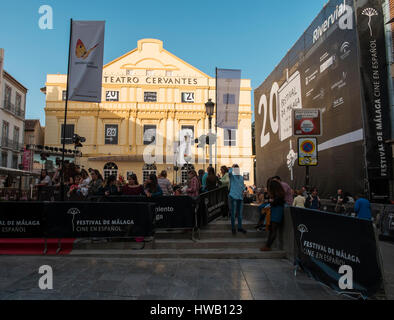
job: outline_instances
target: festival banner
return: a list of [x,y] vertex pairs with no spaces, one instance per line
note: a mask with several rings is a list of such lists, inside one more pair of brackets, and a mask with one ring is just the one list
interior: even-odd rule
[[148,202],[153,204],[154,218],[154,227],[157,229],[187,229],[196,227],[196,221],[195,204],[192,198],[188,196],[169,196],[149,198],[142,196],[110,196],[106,197],[100,197],[96,200],[107,202],[131,202],[135,203],[144,202],[144,203]]
[[47,224],[46,233],[48,238],[81,238],[102,237],[106,238],[113,237],[145,237],[153,235],[153,206],[148,203],[104,203],[82,202],[51,202],[45,204]]
[[[382,274],[378,259],[378,254],[373,226],[371,221],[336,214],[301,208],[291,207],[291,213],[295,237],[296,263],[317,280],[322,282],[338,292],[351,295],[366,297],[371,297],[381,288],[382,280]],[[341,288],[340,279],[345,273],[339,270],[343,266],[351,266],[353,283],[351,288]]]
[[0,203],[0,238],[44,238],[46,229],[44,208],[45,204],[42,202],[23,202],[25,201],[11,202],[5,201]]
[[73,101],[94,102],[98,103],[101,102],[102,80],[104,45],[104,39],[105,21],[72,21],[71,33],[69,66],[68,75],[68,100]]
[[238,120],[239,102],[240,90],[241,74],[241,70],[223,69],[217,69],[216,88],[217,92],[217,96],[216,119],[217,127],[225,129],[238,129]]

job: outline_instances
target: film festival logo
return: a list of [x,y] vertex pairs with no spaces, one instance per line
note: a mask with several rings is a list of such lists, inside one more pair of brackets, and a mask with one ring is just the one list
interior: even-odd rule
[[81,213],[79,209],[77,208],[71,208],[67,211],[67,215],[68,214],[72,215],[72,230],[74,233],[75,229],[74,223],[75,215],[76,215]]
[[378,16],[378,11],[373,8],[366,8],[362,11],[362,15],[367,16],[369,18],[368,23],[369,28],[370,32],[370,37],[374,36],[373,35],[372,29],[371,25],[372,17],[377,16]]

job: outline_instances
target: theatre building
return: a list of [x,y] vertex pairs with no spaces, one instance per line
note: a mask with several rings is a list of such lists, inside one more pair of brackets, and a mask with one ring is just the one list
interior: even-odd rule
[[[99,169],[107,178],[111,173],[126,177],[131,173],[135,173],[141,182],[151,173],[159,174],[161,170],[167,170],[169,180],[176,182],[185,181],[188,166],[198,170],[208,166],[209,147],[199,148],[193,140],[204,134],[208,134],[209,123],[205,105],[209,98],[215,101],[215,78],[207,75],[164,49],[162,41],[153,39],[143,39],[138,41],[137,48],[127,53],[104,66],[102,84],[102,103],[68,102],[67,125],[64,129],[64,114],[66,86],[66,75],[47,75],[46,85],[42,90],[46,95],[46,115],[45,146],[61,147],[62,139],[62,130],[66,130],[66,143],[71,145],[73,133],[86,138],[81,149],[82,155],[80,162],[83,167]],[[239,165],[248,185],[254,184],[251,127],[251,87],[250,80],[242,79],[240,91],[240,104],[237,130],[225,130],[218,128],[217,147],[213,147],[213,157],[217,148],[217,170],[223,165],[230,166],[235,163]],[[215,114],[211,124],[215,132]],[[173,167],[180,167],[176,175]]]

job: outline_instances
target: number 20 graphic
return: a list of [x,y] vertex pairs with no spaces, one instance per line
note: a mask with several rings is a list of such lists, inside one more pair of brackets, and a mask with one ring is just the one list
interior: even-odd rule
[[[267,98],[265,94],[261,96],[258,107],[258,114],[261,115],[261,109],[263,106],[263,126],[261,134],[261,140],[260,144],[262,148],[270,142],[270,132],[265,133],[267,128],[267,115],[269,112],[270,125],[273,133],[276,134],[279,128],[279,119],[277,109],[278,111],[278,94],[279,86],[276,81],[272,86],[270,94],[269,105],[268,104]],[[276,110],[275,119],[274,118],[273,105],[273,101],[274,97],[275,99]]]

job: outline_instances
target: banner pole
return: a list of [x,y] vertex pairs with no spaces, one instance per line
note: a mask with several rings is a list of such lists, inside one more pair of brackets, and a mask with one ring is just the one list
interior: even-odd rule
[[72,19],[70,19],[70,31],[69,48],[68,59],[67,76],[66,95],[65,106],[63,132],[62,136],[63,144],[62,151],[61,174],[60,176],[61,180],[60,187],[61,197],[61,201],[64,201],[64,193],[65,189],[64,180],[64,165],[65,151],[65,147],[67,116],[68,101],[69,87],[69,72],[70,66],[71,52],[72,30]]
[[215,69],[215,107],[215,133],[216,137],[215,150],[215,172],[216,176],[218,174],[217,169],[217,146],[218,142],[217,129],[217,106],[218,100],[217,75],[217,66]]

